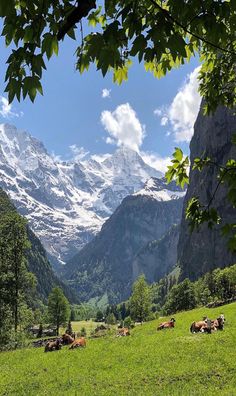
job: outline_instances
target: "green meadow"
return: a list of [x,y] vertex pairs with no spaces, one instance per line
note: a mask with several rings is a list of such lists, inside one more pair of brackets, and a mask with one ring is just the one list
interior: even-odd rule
[[[166,396],[179,395],[224,395],[231,396],[236,395],[236,303],[213,309],[202,308],[180,313],[175,315],[176,323],[176,328],[157,332],[156,328],[161,319],[146,323],[133,329],[130,337],[117,337],[113,335],[98,339],[89,339],[85,349],[69,350],[66,346],[60,351],[45,354],[43,348],[35,349],[31,348],[0,353],[0,395],[79,395],[83,396],[92,395],[105,396],[146,395],[162,395]],[[211,334],[191,334],[189,328],[192,321],[199,320],[205,315],[215,319],[222,311],[226,318],[225,329]]]

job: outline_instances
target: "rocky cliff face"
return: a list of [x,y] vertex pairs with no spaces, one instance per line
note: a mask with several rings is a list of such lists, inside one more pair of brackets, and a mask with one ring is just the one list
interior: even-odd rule
[[[139,264],[132,264],[136,255],[148,242],[161,239],[168,231],[173,224],[180,222],[183,202],[183,197],[184,193],[178,190],[176,186],[170,185],[168,187],[162,179],[151,179],[141,191],[131,196],[125,198],[115,212],[104,224],[99,234],[78,253],[65,267],[65,277],[78,294],[80,299],[85,300],[96,297],[100,298],[105,294],[110,302],[119,302],[129,297],[133,281],[139,273],[143,272],[151,279],[159,277],[158,266],[155,269],[154,258],[152,262],[153,269],[145,267],[145,260],[141,263],[141,258],[139,258]],[[165,268],[161,271],[165,272],[168,265],[164,263]],[[158,265],[161,265],[161,258]]]
[[145,247],[143,247],[135,257],[132,263],[133,275],[133,282],[139,275],[144,274],[146,278],[149,283],[157,282],[171,272],[177,262],[177,246],[179,238],[179,225],[173,225],[168,231],[161,239],[149,242]]
[[[216,227],[212,230],[208,229],[205,225],[198,231],[194,231],[191,235],[185,216],[185,210],[188,200],[194,196],[198,196],[203,204],[207,204],[212,196],[216,186],[218,170],[214,165],[205,169],[200,173],[196,170],[190,170],[190,184],[188,188],[184,203],[184,210],[182,218],[178,248],[178,261],[182,269],[181,279],[188,277],[193,281],[209,270],[219,267],[224,267],[232,264],[236,262],[236,255],[232,254],[227,248],[226,243],[226,239],[222,237],[220,227]],[[228,158],[236,158],[236,148],[231,143],[232,136],[236,131],[236,117],[232,112],[223,107],[219,107],[213,116],[203,116],[201,110],[195,124],[193,137],[190,145],[191,157],[191,163],[195,157],[207,156],[213,159],[217,164],[224,164]],[[231,223],[236,220],[236,211],[229,203],[226,197],[226,188],[221,185],[212,204],[218,211],[223,220],[223,223]]]

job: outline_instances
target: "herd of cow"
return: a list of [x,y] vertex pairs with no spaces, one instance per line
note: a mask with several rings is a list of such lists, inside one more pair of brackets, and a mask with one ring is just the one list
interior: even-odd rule
[[86,339],[83,337],[77,338],[73,338],[71,335],[67,334],[63,334],[62,337],[57,339],[53,341],[49,341],[46,343],[44,351],[47,352],[58,350],[60,350],[63,344],[64,345],[70,345],[69,349],[74,349],[78,347],[85,347],[86,345]]
[[[207,317],[204,317],[203,320],[197,322],[193,322],[190,327],[190,332],[193,333],[201,332],[204,333],[210,333],[217,330],[224,330],[225,317],[222,313],[217,319],[212,320]],[[70,345],[68,349],[74,349],[80,347],[86,347],[86,339],[83,337],[78,338],[74,338],[68,334],[63,334],[62,337],[52,341],[48,341],[45,346],[45,352],[55,351],[61,349],[62,345]],[[171,317],[170,321],[160,323],[156,330],[166,329],[175,327],[175,319]],[[118,337],[123,336],[127,336],[131,334],[128,328],[123,327],[123,328],[118,329],[117,334]]]
[[[224,328],[225,318],[223,314],[222,314],[216,319],[212,320],[207,317],[204,317],[201,321],[195,322],[192,323],[190,327],[190,332],[193,333],[201,332],[204,333],[210,333],[213,331],[219,330],[223,330]],[[157,328],[157,330],[160,330],[170,328],[174,328],[175,326],[175,319],[171,317],[170,321],[160,323],[160,324]]]

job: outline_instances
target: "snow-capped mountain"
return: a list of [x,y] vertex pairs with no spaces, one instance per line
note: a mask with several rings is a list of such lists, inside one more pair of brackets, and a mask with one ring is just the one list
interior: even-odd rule
[[158,201],[169,201],[174,199],[178,199],[185,196],[186,191],[184,191],[174,183],[172,181],[171,183],[167,185],[165,178],[157,178],[151,177],[153,178],[148,179],[143,188],[133,194],[134,196],[137,195],[143,195],[151,197]]
[[[130,295],[132,284],[140,274],[145,274],[146,279],[150,282],[158,281],[172,270],[177,260],[177,245],[180,228],[172,226],[180,224],[184,193],[173,183],[167,185],[164,179],[151,178],[140,191],[124,198],[122,202],[103,225],[100,232],[70,260],[63,268],[63,278],[67,280],[81,301],[88,301],[92,299],[107,299],[109,303],[118,303],[127,299]],[[161,194],[164,189],[165,194]]]
[[26,216],[32,229],[38,236],[54,262],[66,262],[98,232],[105,221],[114,211],[121,202],[123,198],[141,189],[146,181],[152,177],[157,178],[163,176],[159,172],[145,163],[139,154],[125,147],[121,147],[112,155],[106,156],[103,160],[92,157],[87,160],[62,162],[55,160],[47,151],[42,143],[27,133],[17,130],[13,125],[4,124],[0,126],[0,185],[9,195],[20,213]]

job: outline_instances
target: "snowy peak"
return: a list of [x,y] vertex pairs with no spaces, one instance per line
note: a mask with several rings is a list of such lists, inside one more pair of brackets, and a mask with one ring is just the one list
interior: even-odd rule
[[27,172],[33,171],[41,166],[48,167],[54,167],[53,161],[48,154],[43,144],[38,140],[26,132],[17,130],[15,126],[7,124],[0,124],[0,141],[1,151],[3,156],[0,160],[4,159],[6,163],[17,170],[19,168]]
[[[107,168],[113,168],[117,173],[122,169],[126,174],[142,176],[143,182],[147,181],[147,176],[160,177],[164,176],[160,172],[146,164],[143,160],[141,156],[135,151],[129,148],[122,146],[116,150],[116,151],[111,157],[106,159],[103,163]],[[116,168],[119,163],[118,170]]]
[[43,144],[26,132],[17,130],[14,126],[7,124],[0,124],[0,185],[9,195],[19,212],[26,216],[32,229],[37,235],[52,258],[57,262],[65,262],[87,243],[101,228],[106,219],[111,215],[126,196],[141,190],[148,179],[162,176],[158,171],[145,163],[139,153],[125,147],[118,148],[114,154],[108,154],[100,157],[95,155],[85,160],[67,161],[62,162],[56,161],[47,151]]
[[165,179],[166,178],[157,179],[159,178],[150,178],[145,184],[143,188],[132,195],[142,195],[149,196],[157,200],[158,201],[167,201],[175,199],[178,199],[184,196],[186,192],[179,187],[173,182],[169,183],[168,185]]

